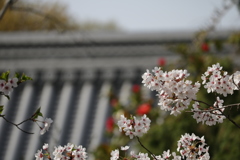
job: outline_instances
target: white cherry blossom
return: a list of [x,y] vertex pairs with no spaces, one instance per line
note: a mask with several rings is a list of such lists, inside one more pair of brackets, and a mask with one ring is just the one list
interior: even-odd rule
[[208,151],[209,148],[205,142],[205,141],[204,137],[199,137],[194,134],[189,135],[191,134],[186,133],[186,134],[181,136],[180,140],[178,141],[178,145],[177,152],[178,150],[183,158],[185,157],[188,160],[193,160],[191,159],[197,160],[201,160],[204,158],[205,160],[209,160],[210,158]]
[[119,158],[119,150],[117,149],[113,151],[112,150],[110,160],[118,160]]
[[151,121],[146,115],[144,115],[140,118],[142,119],[138,119],[135,117],[134,116],[132,120],[128,119],[122,115],[119,121],[117,123],[120,132],[125,132],[125,135],[129,136],[131,140],[135,136],[141,137],[143,134],[148,133],[146,132],[150,129],[150,125]]
[[159,97],[159,102],[158,104],[162,110],[169,111],[170,111],[170,114],[176,115],[180,114],[183,110],[187,109],[191,101],[196,98],[196,94],[200,88],[200,84],[201,83],[197,82],[193,84],[192,81],[186,79],[189,75],[189,73],[185,70],[173,70],[168,72],[164,72],[160,69],[162,68],[156,68],[156,67],[152,70],[153,72],[154,73],[150,73],[148,69],[142,76],[143,80],[142,83],[149,88],[158,92],[157,96]]
[[54,121],[50,118],[46,118],[43,122],[44,123],[44,127],[40,130],[40,134],[42,135],[47,131],[48,131],[51,125],[51,123]]

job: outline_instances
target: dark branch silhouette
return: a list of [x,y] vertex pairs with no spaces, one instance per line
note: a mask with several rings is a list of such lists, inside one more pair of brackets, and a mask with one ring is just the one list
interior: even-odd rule
[[31,121],[33,119],[29,118],[17,124],[14,123],[10,121],[6,118],[5,117],[4,115],[0,115],[0,117],[1,117],[7,122],[13,125],[23,132],[29,134],[35,134],[24,130],[19,127],[19,125],[20,125],[28,121]]
[[7,0],[4,5],[0,11],[0,21],[2,19],[4,15],[8,8],[12,6],[16,1],[17,3],[17,0]]

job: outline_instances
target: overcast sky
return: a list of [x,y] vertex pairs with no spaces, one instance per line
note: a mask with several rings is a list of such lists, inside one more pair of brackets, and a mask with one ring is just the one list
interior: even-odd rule
[[[128,31],[144,31],[179,30],[197,30],[205,27],[209,22],[210,18],[213,14],[215,9],[222,8],[222,3],[228,0],[57,0],[67,5],[69,13],[77,20],[81,22],[82,21],[92,20],[102,22],[114,21],[119,27],[124,29]],[[218,26],[219,29],[232,28],[236,29],[240,27],[240,15],[235,5],[230,11],[226,13],[220,24]]]

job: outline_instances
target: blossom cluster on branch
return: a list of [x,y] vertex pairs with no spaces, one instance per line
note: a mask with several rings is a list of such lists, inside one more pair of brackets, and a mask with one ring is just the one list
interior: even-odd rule
[[[15,73],[15,75],[13,78],[9,78],[10,73],[8,70],[7,72],[3,72],[0,76],[0,94],[6,97],[10,100],[10,98],[9,93],[13,91],[14,88],[18,87],[18,85],[28,80],[32,80],[32,78],[23,74]],[[20,130],[28,134],[34,134],[20,128],[19,126],[24,123],[28,121],[31,121],[36,122],[40,129],[40,134],[43,135],[49,128],[52,122],[53,122],[51,118],[47,118],[43,121],[41,121],[37,119],[39,116],[42,117],[44,117],[43,116],[40,110],[42,109],[40,108],[38,108],[32,116],[28,118],[17,124],[12,122],[7,119],[5,115],[2,115],[4,109],[4,105],[0,105],[0,117],[4,119],[7,122],[15,126]],[[38,122],[43,123],[44,127],[41,127],[38,123]]]
[[[150,160],[151,157],[155,160],[179,160],[183,159],[190,160],[209,160],[210,158],[208,151],[209,148],[205,142],[205,141],[204,137],[199,137],[194,134],[190,134],[192,135],[186,133],[184,136],[183,134],[181,138],[178,142],[178,146],[177,151],[181,154],[179,155],[178,155],[174,152],[170,153],[170,150],[164,151],[162,155],[155,155],[152,153],[146,148],[145,149],[150,153],[150,157],[147,153],[142,153],[140,152],[137,154],[133,151],[130,152],[130,156],[126,156],[122,157],[120,156],[119,149],[116,149],[111,152],[111,156],[110,160],[116,160],[120,159],[125,160]],[[123,115],[121,115],[121,119],[117,123],[121,132],[126,132],[126,128],[130,128],[131,129],[138,126],[139,120],[136,124],[135,122],[136,118],[134,116],[134,120],[130,120],[126,119]],[[144,147],[141,143],[137,135],[139,135],[137,133],[133,132],[132,136],[129,138],[132,139],[134,135],[138,140],[140,144]],[[129,146],[124,146],[126,147],[121,147],[121,151],[127,152],[125,151],[129,149]],[[145,115],[140,118],[142,119],[150,119]],[[143,131],[145,132],[140,134],[141,136],[145,133],[147,133],[147,131]],[[150,127],[150,123],[148,123],[148,128]],[[128,136],[130,135],[125,133],[127,137]]]
[[[190,74],[185,70],[173,70],[168,72],[166,71],[164,72],[161,67],[156,67],[152,70],[152,74],[148,69],[142,76],[142,83],[150,89],[157,91],[157,95],[159,98],[159,102],[158,104],[162,110],[166,111],[170,111],[170,114],[176,115],[180,114],[182,110],[188,109],[192,102],[195,102],[192,106],[193,118],[197,120],[197,122],[201,122],[211,126],[217,123],[222,123],[226,116],[223,112],[224,112],[223,100],[216,96],[216,101],[211,104],[207,104],[206,102],[200,101],[196,99],[198,91],[202,85],[198,82],[193,83],[192,81],[186,79]],[[206,72],[202,76],[203,84],[208,93],[213,92],[217,94],[222,95],[225,97],[229,94],[233,94],[233,90],[239,90],[240,76],[240,72],[238,71],[231,75],[230,75],[225,71],[223,71],[219,63],[217,63],[208,68]],[[208,107],[205,110],[202,106]]]
[[4,95],[8,95],[13,89],[14,88],[18,86],[17,81],[18,83],[18,78],[13,78],[11,79],[7,80],[9,81],[4,80],[0,80],[0,93],[1,91]]
[[151,121],[146,115],[143,115],[140,120],[135,117],[135,115],[132,119],[128,119],[123,115],[121,115],[121,119],[118,121],[119,131],[122,132],[122,131],[125,132],[126,135],[130,137],[131,140],[134,136],[136,136],[140,137],[144,134],[150,129],[150,125]]
[[86,160],[87,156],[87,152],[85,151],[86,149],[80,145],[79,146],[73,145],[75,144],[68,143],[67,145],[55,147],[55,148],[52,154],[53,154],[53,157],[51,157],[51,155],[49,151],[48,150],[48,145],[49,144],[45,143],[42,148],[47,153],[43,153],[42,149],[38,150],[36,154],[35,155],[36,160],[43,160],[44,158],[45,157],[50,160],[52,159],[55,160]]
[[[187,70],[181,70],[163,71],[162,68],[155,67],[150,74],[148,69],[142,76],[143,80],[142,83],[150,89],[157,92],[160,108],[165,111],[170,111],[170,113],[176,116],[192,105],[190,112],[193,112],[193,118],[202,123],[210,126],[218,123],[222,123],[226,118],[240,128],[231,118],[224,113],[226,107],[233,106],[239,106],[239,104],[224,106],[224,100],[220,99],[220,95],[225,97],[229,94],[233,94],[234,90],[240,90],[240,72],[238,71],[231,75],[221,69],[223,68],[217,63],[208,68],[206,72],[201,77],[204,88],[207,89],[207,94],[212,92],[218,95],[212,105],[197,99],[197,94],[201,86],[199,82],[194,83],[186,78],[190,75]],[[128,146],[122,146],[120,152],[117,148],[111,152],[111,160],[116,160],[120,159],[127,160],[150,160],[151,158],[155,160],[179,160],[183,159],[190,160],[209,160],[210,156],[208,152],[209,148],[205,142],[204,137],[199,137],[192,133],[191,135],[187,133],[180,138],[177,149],[179,155],[175,152],[170,153],[170,150],[165,151],[160,155],[155,155],[141,143],[140,138],[149,131],[151,122],[145,113],[139,118],[132,116],[128,119],[123,115],[121,115],[117,123],[119,130],[131,139],[136,138],[139,143],[148,153],[139,152],[136,155],[134,151],[128,151],[130,147]],[[42,149],[38,150],[35,156],[36,160],[42,160],[46,158],[50,160],[62,160],[66,159],[71,160],[83,160],[87,159],[87,153],[85,148],[69,143],[67,145],[55,147],[55,149],[52,154],[53,159],[48,149],[48,144],[44,144]],[[10,72],[5,72],[0,77],[0,93],[9,99],[8,93],[11,91],[21,83],[32,78],[25,75],[20,75],[16,73],[14,78],[8,78]],[[17,124],[15,124],[6,119],[5,115],[1,114],[4,108],[0,105],[0,116],[9,123],[14,125],[19,129],[26,133],[29,133],[18,126],[27,121],[33,121],[39,126],[41,135],[48,131],[53,121],[51,118],[45,118],[45,120],[41,121],[36,118],[43,117],[39,107],[36,112],[29,118]],[[119,153],[125,152],[124,157]],[[43,123],[43,127],[38,124]],[[127,153],[131,153],[128,157]]]
[[196,99],[196,94],[199,89],[200,85],[199,81],[192,85],[192,81],[186,79],[190,74],[185,70],[174,70],[167,72],[163,72],[163,71],[160,66],[160,68],[156,67],[151,71],[154,73],[150,73],[148,69],[142,76],[143,80],[144,86],[147,86],[149,89],[154,90],[158,92],[157,96],[159,97],[159,106],[160,104],[162,110],[169,111],[171,111],[170,115],[171,114],[177,115],[181,113],[181,111],[187,109],[193,99]]

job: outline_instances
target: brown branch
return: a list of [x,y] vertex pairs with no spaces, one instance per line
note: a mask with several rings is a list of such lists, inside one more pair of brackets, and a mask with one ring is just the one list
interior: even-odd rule
[[240,125],[238,125],[235,121],[231,119],[229,115],[225,115],[220,109],[220,112],[231,122],[237,127],[240,129]]
[[211,107],[211,105],[203,101],[198,100],[194,99],[191,99],[196,102],[202,103],[210,107]]
[[2,8],[0,12],[0,21],[2,19],[5,13],[12,3],[12,0],[10,0],[6,1],[6,2]]
[[5,117],[4,115],[0,115],[0,117],[1,117],[7,122],[13,125],[23,132],[29,134],[35,134],[24,130],[19,127],[19,125],[20,125],[30,120],[31,120],[33,119],[29,118],[17,124],[14,123],[10,121],[6,118]]
[[234,80],[234,75],[233,73],[232,79],[233,83],[238,89],[239,91],[240,89],[239,85],[236,84]]
[[204,110],[196,111],[195,110],[191,111],[185,111],[188,112],[210,112],[223,109],[224,108],[232,107],[236,106],[239,107],[240,105],[240,103],[238,103],[234,104],[226,105],[220,108],[213,108]]
[[[240,129],[240,125],[238,125],[235,121],[231,119],[229,115],[225,115],[221,109],[231,107],[237,106],[238,108],[240,105],[240,103],[238,103],[234,104],[226,105],[220,108],[213,108],[204,110],[200,110],[196,111],[198,110],[186,111],[187,112],[212,112],[217,110],[222,113],[220,114],[223,116],[224,116],[237,127]],[[219,114],[214,114],[217,115],[221,115]],[[213,114],[215,113],[210,113]],[[202,102],[201,100],[200,102]]]
[[157,159],[153,153],[142,144],[138,136],[136,136],[137,139],[141,146],[150,153],[155,160],[157,160]]
[[4,5],[0,11],[0,21],[2,19],[8,8],[12,6],[16,1],[17,3],[17,0],[7,0]]

